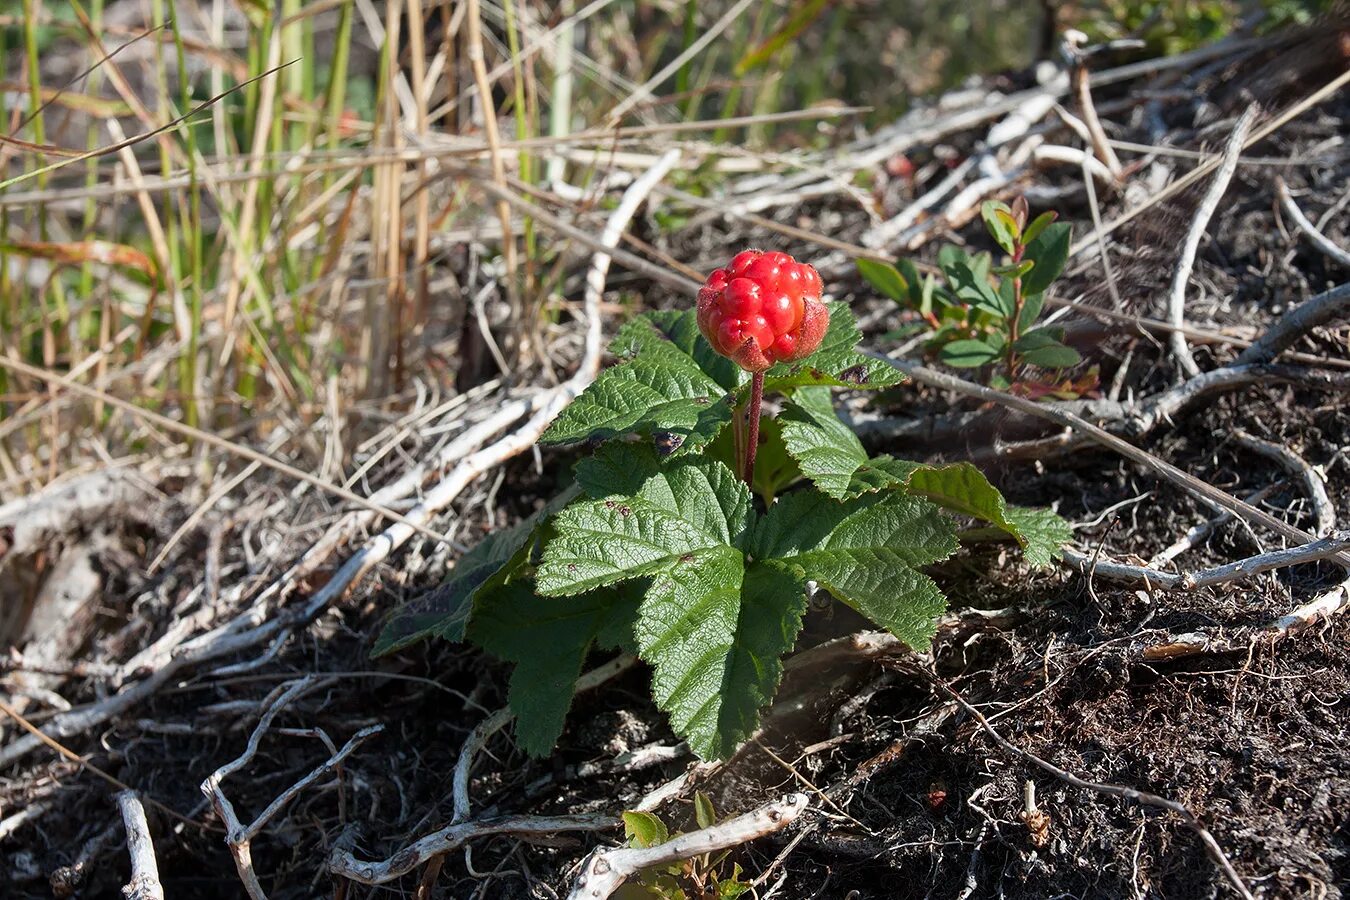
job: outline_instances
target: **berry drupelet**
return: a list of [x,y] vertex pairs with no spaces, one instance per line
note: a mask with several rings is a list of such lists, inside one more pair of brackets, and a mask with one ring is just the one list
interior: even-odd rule
[[814,266],[797,262],[786,252],[747,250],[736,255],[727,267],[712,271],[698,295],[697,320],[701,332],[718,353],[729,358],[748,371],[758,373],[778,362],[799,360],[811,354],[819,345],[828,325],[829,313],[821,300],[822,282]]

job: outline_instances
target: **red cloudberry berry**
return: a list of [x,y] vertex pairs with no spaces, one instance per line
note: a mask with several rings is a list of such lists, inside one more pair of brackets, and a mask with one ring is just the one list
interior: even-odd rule
[[698,295],[697,317],[700,331],[718,353],[729,358],[748,371],[761,372],[778,362],[799,360],[811,354],[819,345],[828,325],[828,310],[821,301],[822,281],[812,265],[797,262],[787,253],[746,250],[736,255],[726,267],[712,271]]

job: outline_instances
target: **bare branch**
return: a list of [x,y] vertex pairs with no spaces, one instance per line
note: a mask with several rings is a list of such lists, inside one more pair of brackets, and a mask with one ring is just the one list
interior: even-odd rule
[[568,900],[605,900],[630,877],[644,869],[738,846],[784,828],[796,819],[808,806],[808,797],[802,793],[794,793],[781,798],[750,812],[705,829],[681,835],[651,848],[630,848],[611,850],[601,847],[591,853],[574,883]]
[[129,790],[117,794],[117,802],[127,834],[127,841],[132,873],[130,881],[121,891],[125,900],[164,900],[164,892],[160,882],[157,861],[145,811],[137,795]]
[[[1247,108],[1236,124],[1223,150],[1221,161],[1214,178],[1199,206],[1184,241],[1170,287],[1168,309],[1171,324],[1179,328],[1185,325],[1185,300],[1186,290],[1200,241],[1236,170],[1238,159],[1252,125],[1260,109],[1254,104]],[[1198,375],[1200,371],[1191,354],[1183,333],[1174,330],[1170,338],[1173,354],[1185,374],[1191,377]]]

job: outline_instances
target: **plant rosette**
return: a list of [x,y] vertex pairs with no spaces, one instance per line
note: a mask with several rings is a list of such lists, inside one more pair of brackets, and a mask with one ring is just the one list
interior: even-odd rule
[[[969,462],[936,466],[870,454],[835,411],[832,391],[889,389],[904,378],[889,362],[857,352],[860,333],[846,305],[824,301],[817,273],[784,254],[746,251],[709,276],[694,310],[646,312],[622,326],[609,347],[616,359],[553,423],[540,443],[592,448],[575,466],[575,484],[516,527],[495,532],[461,558],[445,583],[393,612],[372,652],[386,654],[428,637],[469,641],[514,665],[508,693],[517,743],[532,756],[549,754],[560,736],[585,659],[593,649],[634,651],[650,668],[653,696],[677,733],[703,759],[727,758],[753,731],[778,688],[783,658],[794,649],[807,609],[811,582],[918,650],[927,647],[948,601],[924,569],[957,553],[963,538],[1000,534],[1019,544],[1029,565],[1048,566],[1070,535],[1067,523],[1049,511],[1011,506]],[[761,398],[776,395],[781,412],[760,427]],[[963,520],[980,520],[985,526],[961,531]]]

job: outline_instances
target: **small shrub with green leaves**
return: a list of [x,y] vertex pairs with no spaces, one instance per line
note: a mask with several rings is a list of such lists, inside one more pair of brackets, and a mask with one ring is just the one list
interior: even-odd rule
[[[733,900],[750,890],[751,884],[743,880],[740,865],[727,862],[732,850],[714,854],[701,854],[692,858],[646,870],[629,879],[612,895],[615,900],[686,900],[691,897]],[[627,811],[622,815],[626,839],[630,847],[644,849],[659,845],[679,836],[679,832],[672,834],[662,819],[651,813]],[[712,801],[702,792],[695,792],[693,803],[697,828],[704,829],[713,827],[718,821]]]
[[[1078,352],[1063,343],[1063,330],[1036,324],[1043,310],[1046,291],[1063,270],[1071,244],[1071,225],[1055,221],[1056,213],[1047,211],[1029,222],[1027,204],[1020,196],[1011,206],[992,200],[982,205],[982,218],[991,236],[1009,258],[997,266],[989,253],[970,254],[953,244],[943,247],[937,259],[942,281],[932,274],[922,277],[913,262],[902,259],[897,266],[874,260],[858,260],[858,268],[866,280],[886,297],[919,314],[917,320],[891,334],[897,338],[929,330],[927,349],[948,366],[986,370],[991,386],[1032,396],[1050,395],[1070,399],[1096,388],[1095,371],[1078,380],[1064,380],[1062,372],[1082,362]],[[1031,375],[1028,367],[1041,371],[1041,377]]]
[[[575,483],[517,527],[496,531],[461,559],[445,584],[393,613],[373,651],[386,654],[429,636],[470,641],[514,665],[508,692],[519,746],[533,755],[548,754],[560,735],[585,658],[592,649],[632,651],[651,667],[653,695],[674,729],[702,759],[724,758],[753,733],[782,676],[782,660],[795,646],[812,589],[824,590],[916,649],[927,647],[947,600],[924,568],[952,556],[960,547],[959,519],[978,519],[1019,543],[1029,564],[1046,567],[1070,535],[1066,523],[1048,511],[1011,506],[971,464],[930,465],[870,454],[836,413],[832,391],[891,388],[904,378],[889,362],[857,352],[860,332],[845,304],[823,302],[818,273],[782,254],[752,254],[714,272],[700,293],[699,310],[645,312],[622,326],[609,348],[617,359],[554,422],[540,442],[549,445],[581,444],[593,450],[575,465]],[[760,423],[763,397],[777,398],[778,416]]]

